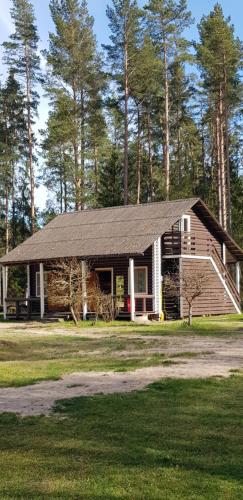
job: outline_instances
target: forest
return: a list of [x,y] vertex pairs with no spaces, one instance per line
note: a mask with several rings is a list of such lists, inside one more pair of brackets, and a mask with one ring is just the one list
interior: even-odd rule
[[[189,197],[201,197],[208,205],[223,226],[239,244],[243,245],[243,76],[242,72],[243,44],[237,37],[231,19],[226,17],[220,3],[216,3],[212,11],[203,16],[198,26],[198,42],[191,41],[186,35],[194,20],[185,0],[149,0],[142,9],[137,0],[112,0],[106,10],[109,26],[109,43],[99,48],[94,31],[94,20],[90,14],[87,0],[50,0],[49,6],[54,29],[49,35],[48,48],[40,54],[38,29],[33,5],[30,0],[12,0],[11,16],[14,29],[9,39],[3,43],[3,60],[8,74],[0,83],[0,220],[1,254],[7,253],[59,213],[67,211],[177,199]],[[39,91],[42,87],[49,101],[49,116],[44,130],[36,131],[36,124],[40,103]],[[41,184],[47,188],[48,198],[45,210],[40,210],[36,203],[36,187]],[[45,72],[41,71],[40,56],[45,59]]]

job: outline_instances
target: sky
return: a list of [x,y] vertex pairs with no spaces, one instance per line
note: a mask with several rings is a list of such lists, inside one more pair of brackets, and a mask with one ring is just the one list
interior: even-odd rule
[[[97,38],[98,44],[106,43],[109,39],[109,30],[107,25],[106,12],[106,6],[111,0],[88,0],[90,13],[94,16],[95,24],[94,28]],[[49,10],[49,0],[32,0],[35,10],[40,40],[40,51],[48,46],[48,34],[53,28]],[[11,0],[0,0],[0,79],[2,80],[6,73],[6,69],[1,62],[2,58],[2,42],[7,40],[12,30],[12,26],[10,12]],[[186,34],[190,40],[197,40],[197,25],[203,15],[207,15],[216,3],[216,0],[188,0],[188,7],[191,11],[195,21],[194,25],[190,28]],[[243,41],[243,0],[221,0],[220,2],[226,16],[230,16],[234,25],[237,36]],[[42,96],[39,111],[39,119],[37,124],[37,128],[44,128],[48,113],[48,103]],[[39,207],[44,209],[46,200],[46,190],[41,186],[37,191],[36,200]],[[145,0],[138,0],[139,5],[142,6],[148,2]],[[42,63],[44,68],[44,60]],[[41,170],[41,163],[39,167]]]

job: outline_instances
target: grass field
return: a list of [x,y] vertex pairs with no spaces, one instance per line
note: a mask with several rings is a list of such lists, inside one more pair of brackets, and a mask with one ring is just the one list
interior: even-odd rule
[[[183,321],[163,323],[159,325],[146,326],[114,323],[110,325],[98,324],[96,328],[91,325],[86,325],[85,336],[79,336],[84,330],[83,323],[77,330],[72,323],[62,323],[41,325],[39,333],[32,333],[32,328],[20,330],[12,329],[0,331],[0,387],[23,386],[45,380],[57,380],[63,375],[78,371],[126,371],[151,366],[156,366],[176,362],[176,356],[165,357],[162,353],[148,354],[143,350],[163,347],[166,337],[171,335],[186,336],[196,335],[205,336],[238,336],[243,334],[243,316],[233,315],[229,317],[203,318],[195,320],[193,325],[190,329]],[[97,338],[89,337],[89,331],[97,330]],[[125,351],[127,355],[119,356],[120,351]],[[66,335],[59,333],[65,329]],[[188,357],[194,354],[187,352]],[[103,337],[104,332],[109,336]],[[52,330],[53,334],[47,335]]]
[[19,418],[13,415],[0,415],[1,455],[0,498],[43,499],[47,498],[107,500],[126,499],[133,500],[166,499],[170,500],[220,499],[235,500],[243,498],[243,435],[242,422],[243,400],[243,381],[239,375],[226,380],[186,381],[169,381],[153,384],[148,390],[126,395],[100,396],[71,400],[57,407],[59,414],[48,418],[40,417]]
[[[46,499],[129,500],[241,500],[243,496],[243,376],[235,372],[230,379],[215,378],[204,380],[166,380],[155,383],[146,390],[126,394],[106,395],[78,398],[58,403],[54,413],[48,417],[19,417],[13,414],[0,414],[0,499]],[[167,337],[171,335],[230,337],[235,338],[243,334],[243,317],[233,316],[197,320],[191,330],[180,322],[151,327],[122,325],[104,326],[108,337],[103,337],[98,327],[96,336],[92,338],[88,336],[89,329],[84,331],[85,336],[78,335],[79,330],[67,324],[67,335],[61,334],[66,324],[41,326],[43,334],[31,330],[0,329],[0,386],[17,386],[48,379],[57,378],[63,374],[78,370],[124,370],[176,361],[176,355],[169,358],[160,354],[148,355],[145,350],[157,346],[163,347]],[[123,351],[128,353],[124,358],[118,355]],[[187,351],[187,357],[196,355]],[[129,356],[134,349],[137,355]]]

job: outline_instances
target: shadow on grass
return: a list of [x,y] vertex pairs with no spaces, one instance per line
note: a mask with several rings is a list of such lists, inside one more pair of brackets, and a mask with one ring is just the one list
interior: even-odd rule
[[[151,385],[148,390],[124,395],[101,396],[74,399],[59,403],[56,407],[56,414],[49,418],[42,417],[21,418],[5,414],[0,417],[1,451],[0,497],[3,499],[8,487],[10,498],[44,498],[48,495],[52,498],[85,498],[114,500],[120,498],[162,498],[165,487],[169,498],[173,498],[173,488],[178,487],[177,498],[216,498],[219,490],[222,498],[237,498],[243,495],[242,475],[243,463],[242,414],[243,402],[241,377],[233,377],[227,380],[186,381],[168,380]],[[138,496],[142,490],[146,496]]]

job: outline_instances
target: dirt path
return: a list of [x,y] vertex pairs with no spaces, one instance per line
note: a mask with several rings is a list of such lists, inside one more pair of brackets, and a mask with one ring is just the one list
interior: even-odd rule
[[[103,394],[122,393],[143,389],[149,384],[164,378],[206,378],[214,376],[227,377],[231,375],[231,370],[243,369],[243,338],[238,338],[188,337],[164,337],[165,343],[161,351],[173,353],[179,356],[172,360],[172,364],[140,369],[135,371],[122,373],[114,372],[82,372],[64,376],[60,381],[47,381],[34,385],[18,388],[8,388],[0,389],[0,412],[11,412],[18,413],[23,416],[32,415],[50,414],[55,401],[82,396],[88,396],[103,393]],[[186,357],[185,352],[192,353],[197,353],[197,357]],[[184,353],[181,358],[180,353]]]

